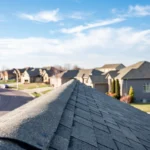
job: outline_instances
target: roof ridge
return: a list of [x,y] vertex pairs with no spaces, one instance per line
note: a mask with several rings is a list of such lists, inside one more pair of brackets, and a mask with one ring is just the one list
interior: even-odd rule
[[[74,89],[77,82],[78,81],[72,80],[62,86],[53,91],[48,94],[41,97],[22,106],[0,118],[0,122],[3,122],[3,124],[0,124],[0,137],[15,139],[19,139],[19,140],[32,145],[38,148],[43,149],[48,145],[52,138],[58,126],[65,107],[67,102],[69,99]],[[34,124],[34,127],[31,125]],[[41,139],[41,141],[38,140]]]

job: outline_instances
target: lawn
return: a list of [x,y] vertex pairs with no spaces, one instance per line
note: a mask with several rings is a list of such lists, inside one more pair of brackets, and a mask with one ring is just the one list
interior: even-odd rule
[[8,80],[7,82],[3,80],[0,80],[0,84],[9,84],[17,82],[13,79],[14,80]]
[[49,87],[50,85],[49,84],[41,83],[31,83],[27,84],[19,84],[18,86],[19,90],[30,89],[38,88]]
[[150,112],[150,103],[146,104],[136,104],[134,103],[133,105],[133,103],[130,105],[136,108],[141,110],[142,111],[146,112]]
[[33,92],[32,95],[36,98],[41,96],[41,94],[36,92]]
[[45,94],[51,91],[52,90],[46,90],[40,93]]

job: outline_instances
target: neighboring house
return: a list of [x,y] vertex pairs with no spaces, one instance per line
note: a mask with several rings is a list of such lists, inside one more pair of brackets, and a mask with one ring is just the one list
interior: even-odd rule
[[39,83],[43,82],[42,70],[39,68],[33,68],[35,69],[30,69],[25,71],[22,75],[21,78],[21,82],[24,83]]
[[111,92],[111,84],[115,78],[118,74],[118,70],[114,70],[116,71],[110,71],[107,73],[105,73],[106,77],[108,80],[108,91]]
[[45,96],[42,96],[12,111],[7,114],[0,117],[0,149],[3,150],[150,150],[150,116],[146,113],[139,110],[127,104],[125,104],[83,84],[76,81],[71,81],[52,91]]
[[134,90],[134,94],[135,100],[136,102],[140,102],[144,100],[142,99],[146,99],[149,103],[150,101],[150,62],[144,61],[142,61],[137,63],[120,70],[115,78],[115,79],[119,79],[120,84],[120,88],[121,94],[122,96],[128,94],[128,93],[130,86],[132,86]]
[[69,71],[65,71],[61,73],[54,76],[50,77],[51,83],[50,85],[56,88],[57,87],[58,87],[72,79],[76,79],[75,78],[77,75],[79,71],[77,70],[67,70]]
[[21,82],[21,78],[23,74],[27,69],[28,68],[24,68],[22,69],[17,69],[18,77],[18,81]]
[[108,71],[112,71],[119,70],[124,68],[126,67],[122,64],[105,64],[105,65],[99,68],[96,68],[99,70],[105,73],[110,72]]
[[82,83],[86,84],[88,86],[95,88],[100,91],[104,92],[104,93],[108,91],[108,86],[106,77],[101,71],[94,69],[81,69],[79,70],[69,70],[52,77],[51,80],[51,82],[52,86],[57,87],[58,87],[72,79],[76,79],[80,81]]
[[43,71],[43,82],[46,83],[50,83],[51,85],[50,81],[50,77],[51,77],[59,73],[60,73],[62,72],[54,67],[50,67],[48,68],[44,68]]
[[6,70],[1,73],[3,74],[2,76],[3,78],[1,79],[5,81],[12,80],[16,80],[17,69],[16,71],[16,69],[12,69],[10,70]]

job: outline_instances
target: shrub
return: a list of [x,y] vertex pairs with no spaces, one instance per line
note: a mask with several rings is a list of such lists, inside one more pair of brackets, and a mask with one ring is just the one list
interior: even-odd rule
[[113,98],[117,98],[117,97],[116,93],[107,92],[107,95],[113,97]]
[[119,100],[122,102],[127,103],[131,103],[132,101],[132,97],[129,95],[125,96],[124,96]]
[[115,80],[113,80],[112,85],[112,91],[110,92],[115,93]]
[[120,100],[120,86],[119,81],[120,80],[116,79],[115,86],[115,92],[118,100],[119,98]]
[[134,98],[134,91],[132,86],[130,86],[129,93],[129,97],[130,95],[133,101]]

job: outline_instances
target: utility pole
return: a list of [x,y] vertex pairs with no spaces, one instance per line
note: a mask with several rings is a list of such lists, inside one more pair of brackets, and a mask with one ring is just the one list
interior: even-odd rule
[[18,89],[18,74],[16,72],[16,76],[17,80],[16,78],[17,86],[17,91]]

